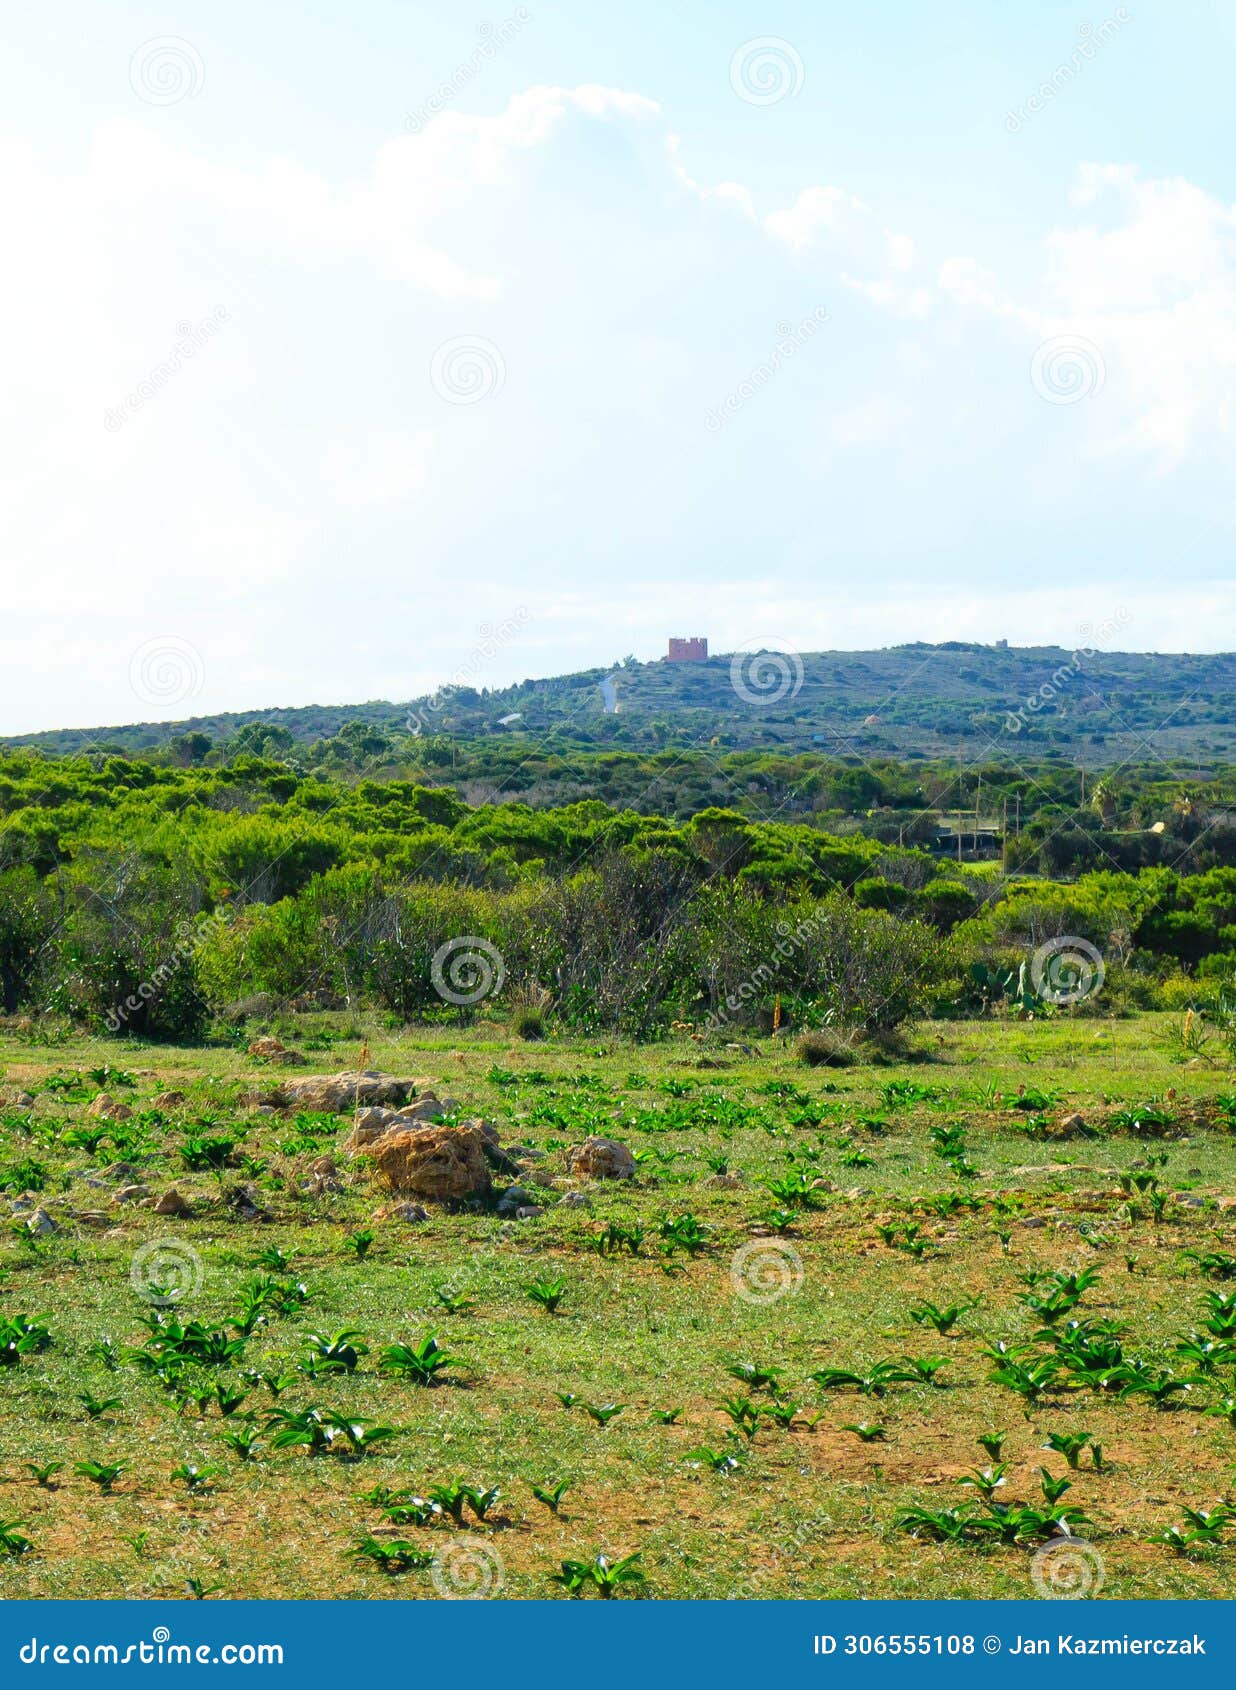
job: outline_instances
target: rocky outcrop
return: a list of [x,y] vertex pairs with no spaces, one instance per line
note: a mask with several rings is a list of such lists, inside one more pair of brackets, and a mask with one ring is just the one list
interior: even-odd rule
[[398,1078],[373,1070],[347,1071],[334,1075],[313,1075],[283,1080],[275,1090],[262,1094],[258,1100],[281,1107],[291,1106],[310,1111],[340,1113],[364,1106],[398,1107],[413,1098],[416,1088],[415,1080]]

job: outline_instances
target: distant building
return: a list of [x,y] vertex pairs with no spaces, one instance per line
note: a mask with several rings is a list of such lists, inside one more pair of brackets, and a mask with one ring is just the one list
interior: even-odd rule
[[686,638],[670,638],[668,642],[667,661],[674,662],[706,662],[708,658],[708,638],[695,636]]

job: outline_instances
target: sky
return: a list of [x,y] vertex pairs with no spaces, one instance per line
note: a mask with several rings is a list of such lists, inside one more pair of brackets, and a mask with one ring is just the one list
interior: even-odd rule
[[668,635],[707,634],[715,652],[756,644],[810,650],[950,639],[1208,651],[1232,648],[1236,342],[1235,7],[1178,0],[1128,6],[784,3],[467,4],[7,3],[0,15],[0,193],[6,252],[0,271],[0,733],[171,719],[220,710],[417,697],[455,679],[484,687],[663,653]]

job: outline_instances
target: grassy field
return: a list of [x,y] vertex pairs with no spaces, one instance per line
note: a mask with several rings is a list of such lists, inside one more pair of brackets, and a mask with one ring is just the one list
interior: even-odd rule
[[[377,1217],[390,1201],[342,1151],[348,1117],[253,1116],[241,1094],[279,1076],[234,1048],[187,1050],[79,1039],[44,1045],[13,1027],[0,1036],[0,1085],[34,1094],[34,1105],[0,1108],[0,1201],[14,1212],[0,1244],[0,1318],[40,1317],[51,1338],[0,1369],[0,1513],[34,1548],[0,1558],[0,1596],[436,1597],[477,1589],[516,1598],[552,1596],[562,1561],[640,1554],[648,1597],[1018,1597],[1079,1575],[1107,1597],[1220,1597],[1230,1588],[1232,1550],[1197,1539],[1184,1552],[1146,1540],[1232,1492],[1236,1429],[1218,1406],[1233,1389],[1236,1338],[1201,1358],[1175,1353],[1236,1284],[1216,1277],[1235,1244],[1236,1146],[1225,1065],[1174,1052],[1167,1018],[944,1024],[917,1029],[922,1060],[841,1070],[805,1067],[781,1044],[637,1047],[561,1040],[517,1045],[497,1026],[401,1033],[319,1016],[295,1029],[317,1072],[354,1067],[367,1032],[371,1066],[433,1082],[530,1151],[519,1180],[545,1212],[533,1218],[433,1209],[423,1222]],[[1059,1367],[1035,1400],[991,1379],[997,1341],[1029,1343],[1022,1365],[1059,1353],[1071,1320],[1113,1323],[1141,1392],[1091,1387],[1078,1367]],[[1039,1468],[1074,1483],[1058,1505],[1087,1515],[1073,1570],[1033,1562],[1049,1526],[1020,1533],[959,1479],[991,1462],[977,1437],[1004,1432],[996,1503],[1048,1509]],[[243,1340],[227,1361],[158,1373],[149,1287],[187,1274],[188,1292],[164,1317]],[[275,1447],[271,1411],[318,1407],[398,1430],[365,1452]],[[457,1478],[502,1492],[485,1516],[394,1526],[382,1513],[383,1492],[424,1494]],[[635,1181],[583,1183],[565,1175],[565,1150],[592,1132],[617,1138],[639,1156]],[[381,1350],[434,1330],[452,1360],[431,1389],[378,1370]],[[946,1542],[896,1524],[913,1506],[1005,1522]],[[156,1195],[174,1184],[193,1204],[180,1219],[114,1200],[121,1161]],[[357,1331],[355,1371],[304,1373],[308,1334]],[[367,1538],[405,1540],[435,1561],[396,1577],[349,1551]],[[1047,1273],[1098,1272],[1077,1303],[1035,1313],[1023,1298],[1052,1299]],[[947,1357],[932,1383],[873,1379],[874,1366]],[[264,1275],[284,1289],[245,1323],[243,1289]],[[101,1086],[136,1113],[113,1124],[85,1114]],[[1076,1472],[1045,1440],[1069,1432],[1093,1436]],[[945,1334],[910,1313],[927,1305],[964,1307]],[[556,1314],[526,1295],[540,1278],[566,1281]],[[230,1193],[254,1186],[269,1219],[244,1219]],[[226,1168],[210,1169],[210,1138],[238,1141]],[[858,1374],[867,1390],[810,1378],[825,1367]],[[594,1241],[611,1223],[635,1237],[603,1254]],[[29,1202],[45,1206],[57,1230],[32,1237]],[[76,1467],[123,1463],[110,1488]],[[313,1185],[312,1163],[333,1155],[340,1177]],[[558,1515],[532,1492],[567,1480]],[[172,1087],[186,1103],[154,1111],[150,1100]],[[254,1429],[252,1460],[225,1438]],[[1193,1385],[1164,1394],[1156,1369]],[[1088,1128],[1054,1136],[1073,1111]],[[737,1462],[713,1472],[702,1448]],[[726,1370],[754,1363],[754,1385]]]

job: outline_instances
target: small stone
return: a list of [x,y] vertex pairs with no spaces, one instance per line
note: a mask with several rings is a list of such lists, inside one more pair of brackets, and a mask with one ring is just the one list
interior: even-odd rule
[[430,1215],[421,1205],[412,1203],[404,1203],[395,1205],[381,1212],[377,1218],[401,1220],[410,1224],[417,1224],[428,1221]]
[[239,1184],[226,1191],[224,1200],[229,1210],[241,1220],[250,1221],[267,1220],[271,1218],[264,1206],[257,1188],[250,1184]]
[[133,1110],[128,1106],[116,1100],[107,1092],[100,1092],[86,1108],[85,1113],[89,1118],[120,1122],[126,1121],[132,1118]]
[[113,1202],[118,1204],[139,1202],[150,1195],[149,1188],[143,1184],[133,1184],[120,1187],[113,1195]]
[[169,1090],[157,1094],[152,1101],[152,1107],[159,1110],[171,1110],[183,1107],[186,1101],[184,1092],[176,1090]]
[[158,1197],[154,1204],[153,1209],[156,1214],[168,1216],[178,1216],[186,1214],[190,1211],[190,1204],[183,1194],[176,1188],[172,1187]]
[[31,1094],[17,1087],[0,1087],[0,1107],[4,1107],[16,1109],[27,1109],[34,1107],[35,1099]]
[[247,1048],[247,1054],[260,1060],[283,1066],[296,1066],[305,1065],[306,1059],[303,1054],[286,1046],[278,1039],[272,1036],[263,1036],[251,1042]]
[[543,1208],[534,1204],[521,1206],[515,1210],[516,1220],[525,1221],[537,1218],[544,1214]]
[[561,1206],[571,1208],[591,1208],[591,1201],[585,1193],[573,1190],[569,1190],[563,1194],[560,1200]]
[[60,1228],[44,1208],[38,1206],[26,1221],[27,1230],[34,1235],[45,1236],[59,1232]]

